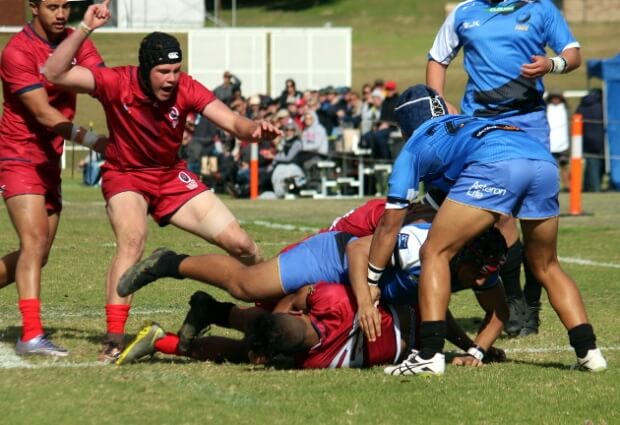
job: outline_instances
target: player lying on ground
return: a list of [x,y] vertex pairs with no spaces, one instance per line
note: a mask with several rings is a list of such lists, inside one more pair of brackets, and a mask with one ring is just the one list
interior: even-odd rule
[[[517,127],[507,123],[457,115],[446,115],[447,108],[444,99],[427,86],[417,85],[406,90],[400,97],[395,113],[403,134],[408,140],[396,160],[389,182],[388,203],[373,238],[368,264],[368,276],[351,275],[354,287],[376,282],[391,258],[408,205],[416,197],[420,182],[438,185],[449,192],[433,221],[433,227],[421,251],[423,267],[420,279],[421,350],[408,358],[399,369],[386,371],[392,374],[443,374],[445,366],[443,348],[446,330],[445,317],[450,298],[451,266],[452,258],[469,241],[493,225],[501,215],[511,215],[520,219],[525,245],[525,252],[533,273],[546,289],[550,302],[568,331],[570,344],[574,347],[578,359],[575,367],[587,371],[606,370],[606,360],[596,345],[594,331],[588,320],[582,298],[575,283],[562,269],[557,258],[557,238],[559,209],[557,167],[554,159],[546,148]],[[367,288],[364,298],[358,298],[359,309],[369,310],[372,305],[372,296]]]
[[[158,324],[151,324],[142,329],[135,339],[120,356],[117,364],[127,364],[147,355],[157,352],[175,355],[184,355],[195,359],[219,362],[269,364],[276,356],[291,356],[295,367],[308,368],[366,367],[381,364],[390,364],[395,362],[415,344],[413,311],[409,305],[378,305],[381,316],[382,337],[372,342],[365,338],[356,319],[355,302],[349,286],[327,283],[301,287],[296,293],[284,297],[271,312],[259,307],[242,307],[226,302],[219,302],[204,292],[198,290],[190,299],[190,310],[178,334],[166,333]],[[239,330],[245,334],[241,340],[217,336],[194,337],[213,324]],[[465,351],[476,346],[455,321],[451,320],[449,340]],[[454,357],[453,364],[475,366],[482,365],[481,360],[470,355]],[[501,349],[491,348],[484,358],[484,362],[505,360],[505,354]]]

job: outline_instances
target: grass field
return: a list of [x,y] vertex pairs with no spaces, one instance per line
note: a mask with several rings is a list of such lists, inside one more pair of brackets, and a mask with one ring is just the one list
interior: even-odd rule
[[[547,303],[543,309],[541,334],[523,339],[500,339],[497,345],[506,349],[511,361],[477,370],[449,368],[443,377],[434,379],[385,377],[381,369],[309,371],[267,370],[245,366],[206,364],[159,356],[152,361],[124,367],[102,366],[94,361],[104,329],[103,299],[104,273],[115,246],[98,189],[83,187],[69,177],[64,184],[65,211],[50,261],[43,274],[43,321],[55,340],[72,351],[70,358],[53,360],[35,358],[19,359],[12,354],[20,323],[14,286],[0,291],[0,403],[3,424],[102,424],[106,423],[145,424],[249,423],[258,424],[313,423],[374,424],[390,423],[495,424],[619,424],[620,328],[617,319],[620,303],[617,283],[620,279],[620,221],[617,211],[620,194],[584,195],[584,210],[594,215],[561,218],[559,253],[567,270],[578,280],[591,318],[611,367],[606,373],[595,375],[568,371],[574,359],[565,332]],[[269,257],[285,244],[299,239],[362,201],[358,200],[251,201],[226,199],[227,203]],[[168,280],[142,290],[135,299],[127,330],[134,335],[145,320],[154,320],[174,332],[184,316],[189,295],[202,286],[217,297],[226,298],[222,292],[193,283]],[[171,228],[160,229],[152,225],[147,251],[163,245],[189,253],[214,252],[213,248],[192,236]],[[452,306],[464,328],[474,333],[481,314],[470,292],[453,297]],[[0,253],[16,248],[17,242],[2,204],[0,216]],[[229,335],[222,329],[213,332]],[[565,211],[567,198],[561,200]]]

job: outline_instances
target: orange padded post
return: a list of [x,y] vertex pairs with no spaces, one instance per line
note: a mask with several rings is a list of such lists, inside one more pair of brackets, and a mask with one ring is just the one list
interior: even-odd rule
[[258,143],[252,143],[251,146],[250,172],[250,199],[257,199],[258,195],[259,183],[259,166]]
[[583,135],[583,116],[580,114],[574,114],[572,118],[571,133],[571,152],[570,185],[570,191],[569,214],[574,215],[578,215],[582,214],[581,195],[582,191],[583,161],[582,155]]

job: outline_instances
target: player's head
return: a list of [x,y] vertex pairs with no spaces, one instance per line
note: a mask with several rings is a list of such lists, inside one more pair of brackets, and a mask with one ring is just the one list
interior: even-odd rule
[[32,13],[35,30],[40,29],[46,34],[49,39],[64,33],[69,15],[71,2],[68,0],[30,0],[29,5]]
[[182,59],[182,51],[179,43],[177,39],[171,35],[160,32],[154,32],[147,35],[141,42],[139,52],[139,76],[142,86],[148,94],[162,101],[168,100],[178,84]]
[[478,285],[483,284],[487,277],[497,273],[506,260],[508,248],[505,239],[499,230],[495,227],[491,227],[480,235],[468,242],[459,252],[456,257],[458,277],[462,282],[467,280]]
[[291,355],[309,348],[305,342],[307,331],[307,323],[299,316],[292,315],[287,313],[263,314],[250,323],[246,332],[246,340],[253,355],[264,358],[268,361],[279,355]]
[[435,117],[442,116],[447,114],[447,107],[444,99],[433,89],[423,84],[419,84],[410,87],[400,95],[395,110],[395,116],[405,140],[409,139],[415,130],[426,121]]

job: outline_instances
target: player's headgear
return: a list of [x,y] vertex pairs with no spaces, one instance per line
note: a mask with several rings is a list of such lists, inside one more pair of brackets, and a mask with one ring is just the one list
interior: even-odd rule
[[459,253],[459,258],[460,262],[471,262],[480,266],[482,274],[486,276],[497,273],[506,260],[508,248],[505,239],[499,230],[494,227],[492,227],[467,243]]
[[162,64],[173,64],[182,62],[182,52],[181,47],[177,39],[171,35],[160,32],[154,32],[149,34],[142,40],[139,50],[139,77],[143,86],[147,91],[151,92],[150,76],[150,72],[153,67]]
[[444,100],[434,89],[422,84],[418,84],[410,87],[400,95],[395,110],[395,117],[399,125],[404,138],[408,139],[419,126],[429,119],[447,114],[447,106]]

